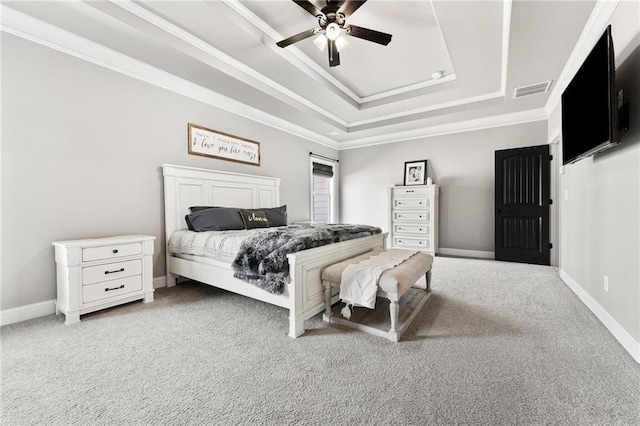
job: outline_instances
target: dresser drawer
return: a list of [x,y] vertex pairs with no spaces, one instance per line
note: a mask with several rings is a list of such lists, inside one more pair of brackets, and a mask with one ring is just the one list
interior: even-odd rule
[[428,228],[426,225],[422,226],[416,225],[394,224],[393,233],[412,234],[428,234]]
[[106,299],[128,293],[141,290],[142,288],[142,278],[141,274],[136,276],[128,277],[110,281],[83,286],[82,290],[83,298],[83,303],[88,303]]
[[409,237],[405,237],[395,236],[394,239],[394,247],[403,247],[419,249],[430,249],[430,242],[428,237],[421,238]]
[[142,254],[142,243],[130,243],[126,244],[118,244],[114,245],[84,248],[82,250],[82,258],[83,262],[116,258]]
[[392,196],[412,195],[416,195],[420,194],[424,195],[429,194],[429,187],[425,186],[418,186],[414,187],[402,187],[392,188]]
[[393,200],[393,207],[396,209],[425,209],[429,207],[428,199],[424,198],[398,198]]
[[413,212],[397,211],[393,211],[393,221],[418,221],[423,222],[428,221],[429,217],[429,213],[427,211],[421,212]]
[[142,274],[142,259],[136,259],[123,262],[106,263],[102,265],[90,266],[82,268],[82,285],[94,284],[103,281],[107,281],[116,280],[120,278],[129,277]]

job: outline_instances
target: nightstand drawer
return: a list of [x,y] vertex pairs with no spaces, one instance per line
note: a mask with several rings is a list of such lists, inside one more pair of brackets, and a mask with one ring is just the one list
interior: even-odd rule
[[428,212],[404,212],[393,211],[393,221],[417,221],[424,222],[429,219]]
[[140,275],[142,272],[142,263],[141,259],[136,259],[128,261],[111,263],[88,267],[84,267],[82,270],[83,280],[82,284],[87,285],[105,281],[109,281],[136,275]]
[[398,237],[394,237],[394,246],[399,247],[416,248],[425,249],[430,247],[429,238],[418,238]]
[[394,224],[394,233],[401,233],[408,234],[406,233],[415,234],[424,234],[428,233],[428,227],[425,225],[422,226],[416,225]]
[[401,198],[399,199],[394,199],[393,207],[397,209],[425,209],[429,206],[427,198]]
[[142,278],[141,274],[136,276],[123,278],[115,280],[84,286],[82,290],[83,298],[83,303],[88,303],[110,298],[127,293],[142,290]]
[[84,248],[82,250],[82,261],[84,262],[109,259],[142,254],[142,243],[132,243],[128,244],[124,244]]

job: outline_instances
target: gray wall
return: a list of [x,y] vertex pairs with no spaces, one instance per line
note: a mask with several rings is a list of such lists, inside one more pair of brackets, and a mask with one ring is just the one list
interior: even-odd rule
[[341,219],[346,222],[371,224],[388,230],[388,216],[387,189],[390,184],[403,184],[404,162],[427,159],[427,173],[440,188],[439,228],[440,248],[494,252],[494,151],[502,149],[547,144],[547,125],[545,120],[531,123],[446,135],[411,141],[340,151],[341,183]]
[[[560,268],[638,342],[640,342],[640,77],[640,15],[636,1],[636,13],[625,11],[619,5],[612,19],[615,50],[619,53],[616,68],[616,87],[622,89],[631,102],[631,127],[629,132],[623,133],[621,144],[593,157],[565,167],[560,179],[562,199],[560,208]],[[625,46],[621,39],[616,37],[622,26],[635,31],[636,35],[631,45]],[[553,113],[554,123],[559,123],[561,110],[559,106]],[[609,277],[609,292],[604,292],[604,274]],[[626,8],[634,5],[624,4]]]
[[[2,40],[2,133],[1,182],[2,186],[1,237],[1,310],[54,299],[56,295],[52,241],[133,233],[155,235],[154,277],[164,275],[164,231],[161,163],[168,163],[246,173],[281,177],[281,202],[288,204],[289,220],[301,220],[309,218],[309,151],[336,158],[336,151],[296,137],[41,46],[3,33]],[[189,122],[261,142],[262,165],[258,167],[187,154],[187,126]]]

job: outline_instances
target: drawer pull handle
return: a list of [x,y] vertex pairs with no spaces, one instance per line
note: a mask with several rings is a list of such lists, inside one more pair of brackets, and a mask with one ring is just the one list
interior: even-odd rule
[[409,193],[413,193],[415,191],[413,190],[408,190],[405,192]]
[[123,268],[118,269],[120,270],[109,271],[105,271],[105,275],[111,274],[114,273],[124,272],[126,270]]
[[125,287],[124,284],[123,284],[118,287],[110,288],[105,288],[105,292],[121,289]]
[[112,250],[113,254],[117,254],[118,253],[118,249],[114,249]]

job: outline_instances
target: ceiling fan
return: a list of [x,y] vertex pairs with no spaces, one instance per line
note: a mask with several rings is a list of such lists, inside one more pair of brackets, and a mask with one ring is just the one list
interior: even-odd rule
[[321,37],[315,40],[316,45],[323,50],[324,45],[328,45],[329,61],[330,68],[340,64],[339,50],[347,42],[341,37],[342,33],[386,46],[391,41],[392,35],[385,33],[353,25],[346,25],[346,19],[364,4],[367,0],[326,0],[327,5],[323,8],[319,9],[307,0],[292,0],[298,5],[317,18],[319,27],[297,34],[278,42],[277,46],[282,48],[317,34],[321,32]]

